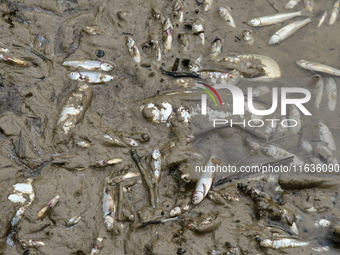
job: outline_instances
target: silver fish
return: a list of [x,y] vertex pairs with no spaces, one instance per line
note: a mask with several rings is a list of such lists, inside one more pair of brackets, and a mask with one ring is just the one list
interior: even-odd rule
[[47,205],[39,211],[37,215],[39,220],[40,219],[41,219],[45,217],[48,212],[48,210],[49,210],[55,207],[55,205],[58,203],[60,196],[58,195],[54,197],[47,203]]
[[126,38],[126,44],[128,48],[128,50],[130,54],[133,58],[133,60],[137,63],[139,63],[141,60],[140,52],[138,48],[134,39],[128,36]]
[[25,61],[17,58],[8,56],[6,55],[0,54],[0,60],[6,63],[14,64],[19,65],[25,67],[29,66],[28,62]]
[[269,45],[272,45],[277,44],[281,42],[286,39],[292,35],[298,30],[312,21],[312,20],[310,17],[303,20],[296,21],[284,27],[279,30],[273,35],[271,37],[268,42]]
[[234,20],[231,14],[231,8],[227,6],[222,6],[218,7],[218,12],[221,17],[231,26],[234,28],[236,27],[235,21]]
[[295,63],[302,68],[313,71],[321,72],[337,76],[340,76],[340,70],[333,67],[328,66],[320,63],[309,61],[303,60],[299,60]]
[[285,9],[292,9],[301,1],[299,0],[289,0],[287,4],[285,5]]
[[309,242],[299,241],[298,239],[288,238],[281,238],[279,239],[265,239],[260,242],[260,246],[267,248],[279,249],[282,248],[292,248],[297,247],[306,246],[310,244]]
[[96,26],[85,26],[83,29],[83,31],[87,33],[87,34],[94,35],[100,35],[106,33],[101,29],[100,29]]
[[91,250],[90,255],[95,255],[99,254],[100,250],[102,247],[102,242],[104,238],[100,237],[96,238],[94,245],[93,243],[93,248]]
[[209,79],[214,83],[218,82],[223,83],[227,83],[236,84],[241,80],[242,76],[238,71],[234,70],[232,70],[227,73],[218,71],[208,70],[199,70],[201,71],[197,71],[197,72],[200,76],[204,78]]
[[[290,130],[295,134],[297,134],[300,130],[302,125],[301,124],[301,119],[300,114],[298,109],[295,105],[291,105],[288,114],[288,119],[296,120],[293,122],[294,121],[290,121]],[[296,124],[297,125],[293,127],[294,124]]]
[[314,8],[314,4],[315,6],[314,0],[303,0],[305,7],[308,12],[312,12]]
[[275,159],[280,159],[293,156],[293,162],[290,164],[299,165],[303,165],[304,163],[304,162],[300,160],[297,156],[291,153],[286,151],[283,149],[273,145],[265,145],[267,146],[263,146],[261,150],[265,155],[273,157]]
[[328,143],[328,146],[330,150],[336,150],[336,147],[333,136],[332,135],[330,130],[324,122],[320,120],[319,122],[318,120],[318,130],[319,136],[321,141],[324,142]]
[[207,12],[211,10],[212,9],[213,1],[214,0],[204,0],[203,6],[204,8],[204,12]]
[[108,177],[106,177],[104,186],[103,195],[103,206],[102,208],[103,212],[104,224],[107,231],[110,231],[114,229],[114,226],[116,214],[116,207],[115,203],[111,194],[111,189],[109,185],[108,184],[110,180]]
[[71,61],[65,61],[61,64],[64,66],[78,68],[80,67],[89,70],[95,70],[110,71],[114,69],[115,68],[114,65],[105,62],[90,60],[75,60]]
[[328,164],[338,164],[338,162],[336,158],[334,156],[331,150],[329,149],[328,144],[327,142],[317,142],[315,143],[316,147],[316,152],[326,159]]
[[329,21],[329,25],[333,25],[337,19],[339,15],[340,9],[340,0],[336,0],[333,7],[331,14],[330,20]]
[[309,15],[307,11],[305,10],[301,10],[301,11],[286,13],[278,13],[273,15],[265,16],[257,18],[252,19],[248,21],[248,25],[255,27],[257,27],[269,25],[285,21],[286,20],[291,19],[298,16],[305,16]]
[[164,52],[165,54],[168,53],[172,46],[173,35],[174,31],[173,30],[173,26],[171,21],[170,18],[167,18],[164,23],[163,28],[163,34]]
[[326,77],[326,82],[325,89],[327,94],[328,100],[328,106],[331,111],[334,111],[336,106],[337,100],[337,86],[334,79],[330,77],[328,77],[327,79]]
[[210,52],[210,57],[214,59],[220,54],[222,50],[223,44],[222,40],[218,38],[217,38],[213,41],[212,46]]
[[67,226],[70,227],[75,225],[80,222],[81,216],[79,215],[77,216],[75,216],[69,219],[66,223]]
[[160,178],[162,170],[162,156],[159,150],[157,149],[156,149],[152,152],[151,169],[152,167],[154,177],[157,183],[160,179]]
[[120,158],[112,158],[114,159],[106,160],[101,160],[96,162],[92,164],[95,167],[102,167],[110,165],[118,164],[122,162],[122,159]]
[[255,152],[259,151],[259,150],[261,147],[259,143],[258,143],[254,140],[248,135],[247,134],[244,138],[245,143],[248,148],[249,148],[251,152]]
[[324,84],[321,76],[319,75],[314,75],[312,78],[312,82],[316,82],[314,89],[315,97],[315,106],[318,110],[319,108],[319,106],[322,100],[323,93],[324,89]]
[[311,144],[308,142],[304,140],[301,140],[301,148],[308,153],[312,153],[313,152],[313,148]]
[[318,26],[319,27],[323,24],[327,16],[327,11],[325,11],[321,17],[319,21]]
[[242,38],[245,43],[251,46],[254,44],[254,35],[253,31],[249,29],[244,29],[246,30],[243,30],[242,34]]
[[104,83],[108,82],[118,77],[111,75],[109,75],[97,72],[83,72],[75,71],[68,74],[68,77],[73,80],[82,81],[89,83],[95,84]]
[[202,18],[197,18],[192,25],[192,30],[194,35],[198,35],[201,40],[201,41],[204,46],[205,42],[205,38],[204,29],[203,25],[204,21]]
[[179,21],[179,22],[183,22],[184,18],[184,5],[183,1],[179,0],[176,0],[175,4],[173,8],[173,12],[174,16],[178,17]]

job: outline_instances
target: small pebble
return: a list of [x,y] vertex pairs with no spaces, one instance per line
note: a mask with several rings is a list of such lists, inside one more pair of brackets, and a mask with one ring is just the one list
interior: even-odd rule
[[96,50],[96,52],[95,53],[98,58],[101,58],[105,56],[105,52],[102,50]]

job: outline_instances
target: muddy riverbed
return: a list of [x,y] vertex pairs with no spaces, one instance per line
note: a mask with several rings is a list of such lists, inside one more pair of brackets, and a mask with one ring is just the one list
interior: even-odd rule
[[[231,254],[338,254],[340,245],[339,166],[335,160],[340,156],[338,149],[332,151],[332,157],[316,148],[320,138],[318,132],[318,121],[322,120],[329,128],[338,148],[340,135],[339,109],[329,110],[326,91],[318,109],[315,105],[314,85],[309,85],[314,73],[296,66],[296,60],[304,59],[339,68],[339,35],[340,23],[338,19],[332,27],[328,23],[334,0],[317,0],[313,12],[328,11],[326,22],[317,29],[320,16],[278,45],[268,46],[269,37],[291,20],[269,26],[254,28],[245,24],[249,19],[277,13],[267,0],[245,1],[214,1],[211,9],[205,12],[201,1],[184,0],[183,22],[172,14],[175,1],[145,0],[122,1],[74,0],[66,1],[2,0],[0,4],[0,47],[9,51],[1,54],[25,61],[25,66],[5,60],[0,63],[0,183],[0,254],[19,254]],[[313,116],[301,116],[301,129],[295,133],[288,129],[279,133],[262,128],[254,129],[231,127],[210,130],[214,119],[229,119],[233,107],[231,95],[221,90],[223,105],[215,105],[208,95],[208,115],[201,115],[201,97],[205,92],[196,88],[198,80],[214,86],[214,81],[195,78],[175,78],[162,73],[161,69],[171,71],[177,57],[180,61],[177,72],[191,73],[182,60],[194,61],[203,70],[226,70],[224,65],[210,58],[211,45],[218,37],[223,45],[221,56],[234,56],[244,54],[259,54],[275,59],[281,70],[281,77],[271,81],[255,81],[255,77],[244,76],[237,85],[246,94],[248,87],[268,86],[305,88],[311,92],[311,99],[304,105]],[[320,173],[310,171],[302,165],[290,169],[290,173],[246,173],[228,172],[216,173],[212,190],[198,206],[191,203],[198,175],[196,166],[203,166],[211,155],[219,166],[235,166],[237,170],[242,166],[263,165],[290,166],[295,156],[306,164],[312,164],[311,157],[327,169]],[[78,89],[87,82],[72,80],[67,75],[78,70],[61,65],[66,60],[97,60],[113,64],[115,68],[105,74],[113,76],[113,80],[100,84],[89,84],[85,92]],[[79,115],[66,136],[60,128],[60,114],[76,92],[81,99],[78,103],[84,116]],[[154,6],[171,19],[173,26],[172,48],[165,54],[163,23],[151,15]],[[277,159],[264,155],[261,148],[272,144],[289,152]],[[218,15],[218,7],[226,4],[231,8],[236,27],[231,26]],[[302,247],[268,248],[262,242],[266,240],[288,240],[288,246],[305,243]],[[140,63],[135,62],[126,45],[128,36],[133,38],[140,52]],[[244,29],[252,29],[255,43],[250,45],[241,40]],[[257,103],[268,109],[272,101],[271,92],[256,99]],[[199,18],[203,21],[204,33],[193,34],[192,23]],[[114,227],[108,231],[102,214],[108,206],[110,213],[105,215],[114,219]],[[99,167],[94,166],[96,162],[118,158],[121,163]],[[301,149],[301,140],[309,141],[315,147],[311,153]],[[252,152],[245,142],[246,135],[261,147]],[[161,154],[161,171],[159,177],[153,174],[157,167],[156,150]],[[170,215],[171,210],[178,205],[182,205],[182,214],[175,218]],[[132,173],[137,176],[123,180],[116,178],[110,185],[106,180]],[[57,195],[60,200],[44,212],[40,211]],[[279,108],[267,118],[282,119]],[[244,116],[236,116],[235,121],[254,118],[246,111]],[[274,4],[283,12],[285,3],[274,0]],[[301,1],[293,10],[300,10],[305,7]],[[89,34],[84,27],[90,27],[98,34]],[[152,120],[158,110],[165,119],[157,118]],[[76,224],[69,223],[70,219],[77,216],[79,220]],[[183,47],[183,37],[188,39],[187,47]],[[340,84],[340,79],[332,75],[336,83]],[[112,196],[114,207],[106,196]],[[158,60],[157,41],[161,54]],[[323,74],[323,80],[332,76]]]

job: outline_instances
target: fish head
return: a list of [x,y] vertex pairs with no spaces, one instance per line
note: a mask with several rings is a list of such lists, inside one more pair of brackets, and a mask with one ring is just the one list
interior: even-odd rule
[[307,68],[307,67],[309,63],[308,61],[304,60],[298,60],[296,63],[297,65],[303,68]]
[[203,193],[199,191],[195,191],[195,193],[193,195],[192,201],[193,205],[197,205],[202,202],[204,198],[204,194]]
[[279,43],[281,39],[279,35],[275,34],[272,36],[271,37],[268,42],[269,46],[270,45],[278,44]]
[[108,63],[102,63],[101,62],[100,67],[103,71],[110,71],[114,69],[114,66]]
[[68,74],[68,77],[73,80],[78,80],[80,77],[80,73],[76,71],[74,72],[72,72]]
[[134,41],[131,37],[127,36],[126,39],[127,46],[129,49],[133,47],[134,45]]
[[237,84],[243,77],[238,71],[234,69],[235,70],[230,71],[230,72],[227,78],[227,82],[233,84]]
[[113,230],[114,226],[114,220],[110,215],[106,215],[108,216],[105,216],[104,223],[106,230],[109,231]]
[[273,246],[273,241],[269,239],[265,239],[260,242],[260,246],[264,247],[269,248]]
[[249,20],[247,24],[251,26],[256,27],[260,25],[261,23],[262,22],[258,19],[257,18]]

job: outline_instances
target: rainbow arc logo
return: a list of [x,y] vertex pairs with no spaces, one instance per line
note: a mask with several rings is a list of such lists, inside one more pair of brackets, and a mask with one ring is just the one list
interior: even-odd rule
[[[216,96],[219,102],[219,104],[222,105],[222,101],[220,96],[218,93],[212,86],[202,82],[196,82],[203,85],[206,88],[196,87],[204,91],[205,93],[207,93],[212,99],[216,107],[217,106],[217,102],[215,97]],[[211,93],[211,91],[215,94],[215,96]]]

